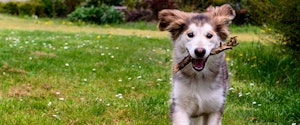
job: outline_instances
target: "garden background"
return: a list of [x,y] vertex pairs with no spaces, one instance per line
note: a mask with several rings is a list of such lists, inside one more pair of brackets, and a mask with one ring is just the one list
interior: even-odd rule
[[246,124],[300,124],[300,95],[299,91],[300,73],[299,43],[300,1],[276,0],[195,0],[188,1],[178,0],[18,0],[2,0],[0,6],[0,124],[147,124],[170,124],[169,111],[169,98],[171,86],[171,72],[172,46],[167,32],[159,32],[156,27],[158,12],[163,9],[178,9],[186,11],[202,12],[211,5],[216,6],[228,3],[236,10],[237,15],[230,28],[232,37],[237,35],[240,45],[226,52],[230,72],[231,82],[223,120],[223,124],[235,125]]

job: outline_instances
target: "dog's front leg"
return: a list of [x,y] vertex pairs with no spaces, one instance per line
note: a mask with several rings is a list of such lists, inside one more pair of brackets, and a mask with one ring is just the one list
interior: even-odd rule
[[215,113],[211,113],[203,116],[202,115],[200,121],[201,121],[200,125],[222,125],[222,121],[221,123],[222,117],[222,113],[218,112],[213,112]]
[[186,112],[181,108],[178,106],[173,105],[173,107],[172,107],[174,111],[171,113],[172,120],[172,124],[175,125],[190,125],[190,120],[188,115],[187,112]]

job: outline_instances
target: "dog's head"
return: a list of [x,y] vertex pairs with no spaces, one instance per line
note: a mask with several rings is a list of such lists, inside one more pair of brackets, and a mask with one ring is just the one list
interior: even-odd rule
[[223,41],[228,37],[229,33],[229,25],[231,21],[235,16],[235,12],[230,5],[226,4],[219,7],[209,7],[207,12],[199,13],[190,13],[184,12],[177,10],[168,10],[168,9],[160,11],[158,16],[159,18],[158,28],[162,31],[166,30],[170,32],[175,45],[177,45],[175,49],[179,49],[180,52],[190,54],[192,58],[192,63],[195,70],[200,71],[203,69],[212,49],[217,47]]

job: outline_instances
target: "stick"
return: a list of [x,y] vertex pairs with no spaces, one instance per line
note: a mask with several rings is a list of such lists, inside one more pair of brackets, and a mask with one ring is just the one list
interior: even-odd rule
[[[225,50],[230,49],[231,49],[239,44],[236,39],[237,36],[234,36],[233,38],[232,36],[228,42],[223,44],[221,43],[220,42],[220,46],[216,48],[215,48],[211,51],[210,55],[215,55]],[[187,56],[178,64],[173,67],[173,73],[177,73],[178,71],[182,69],[191,62],[192,58],[189,54],[188,56]]]

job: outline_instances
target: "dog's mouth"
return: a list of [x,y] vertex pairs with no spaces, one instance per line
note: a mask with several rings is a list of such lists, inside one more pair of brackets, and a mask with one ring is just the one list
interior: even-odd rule
[[193,68],[197,71],[200,71],[204,69],[206,61],[207,61],[207,58],[201,59],[197,59],[193,58],[191,62],[192,62],[192,64]]

